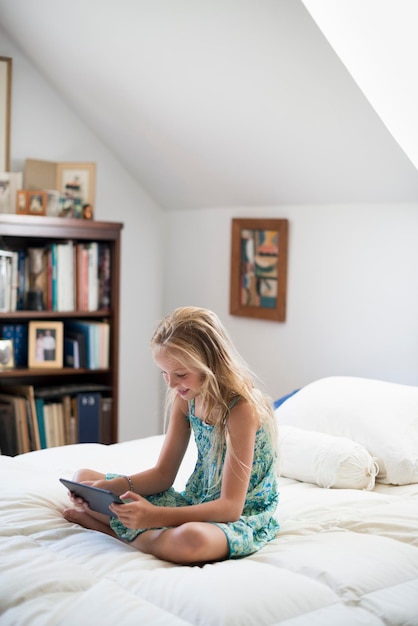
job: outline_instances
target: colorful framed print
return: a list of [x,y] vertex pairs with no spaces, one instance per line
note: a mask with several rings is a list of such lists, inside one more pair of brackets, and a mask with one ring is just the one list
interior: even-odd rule
[[288,219],[254,219],[232,219],[231,264],[230,291],[230,313],[233,315],[285,322],[286,312],[288,237]]

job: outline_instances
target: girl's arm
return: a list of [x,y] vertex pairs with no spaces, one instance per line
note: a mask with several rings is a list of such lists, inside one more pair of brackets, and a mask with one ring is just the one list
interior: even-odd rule
[[112,510],[116,513],[123,524],[130,528],[173,526],[177,526],[189,521],[224,522],[236,521],[242,513],[248,488],[252,465],[256,432],[259,426],[258,420],[247,402],[240,400],[231,411],[228,421],[230,440],[228,444],[222,476],[221,493],[219,499],[200,504],[183,507],[161,507],[153,505],[144,499],[129,492],[122,495],[126,498],[131,498],[133,502],[122,505],[112,505]]
[[[186,417],[188,409],[187,402],[176,396],[173,402],[167,431],[162,448],[155,466],[142,472],[130,476],[136,494],[149,495],[162,492],[172,486],[187,448],[190,437],[190,426]],[[119,495],[123,494],[130,488],[127,479],[123,477],[119,477],[109,480],[101,480],[90,483],[95,486],[107,489]]]

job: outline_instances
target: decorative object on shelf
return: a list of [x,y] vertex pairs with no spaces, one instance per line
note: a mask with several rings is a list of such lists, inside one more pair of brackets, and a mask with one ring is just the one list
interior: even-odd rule
[[12,58],[0,56],[0,171],[8,171],[10,166],[10,135],[11,103]]
[[45,269],[45,265],[44,261],[45,255],[45,248],[28,248],[29,268],[29,289],[26,298],[26,308],[29,310],[46,310],[46,304],[43,297],[44,291],[40,283],[40,280]]
[[288,219],[253,219],[232,219],[230,298],[230,314],[247,317],[285,322],[286,306],[287,259],[288,227]]
[[41,321],[29,321],[29,349],[28,360],[29,368],[63,368],[63,322]]
[[23,172],[0,172],[0,213],[9,214],[7,213],[13,214],[16,212],[17,200],[17,192],[22,188],[23,180]]
[[14,355],[13,344],[12,340],[4,339],[0,339],[0,370],[5,369],[9,369],[14,367]]
[[[26,158],[24,172],[24,186],[25,190],[44,189],[47,193],[49,198],[48,213],[62,217],[70,217],[80,219],[92,219],[95,197],[96,164],[92,162],[53,162]],[[53,205],[51,196],[53,189],[58,193],[58,207],[55,198]],[[89,210],[85,211],[87,205]]]

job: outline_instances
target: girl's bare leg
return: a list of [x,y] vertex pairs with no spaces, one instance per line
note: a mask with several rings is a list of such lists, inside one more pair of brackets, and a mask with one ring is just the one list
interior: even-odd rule
[[151,554],[161,559],[180,564],[195,564],[223,560],[229,557],[229,546],[225,533],[216,525],[204,522],[188,522],[178,527],[165,529],[151,529],[140,534],[130,545],[145,553]]

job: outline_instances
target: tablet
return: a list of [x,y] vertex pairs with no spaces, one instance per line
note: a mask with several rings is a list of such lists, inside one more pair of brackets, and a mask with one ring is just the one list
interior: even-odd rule
[[108,508],[111,503],[124,504],[124,502],[115,494],[110,491],[61,478],[60,477],[60,482],[73,494],[80,497],[88,503],[90,509],[103,514],[111,516],[116,515]]

